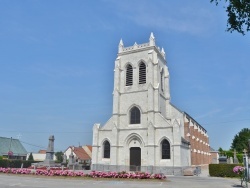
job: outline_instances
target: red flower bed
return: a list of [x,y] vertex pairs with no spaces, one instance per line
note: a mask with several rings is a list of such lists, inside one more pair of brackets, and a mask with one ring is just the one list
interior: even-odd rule
[[30,169],[26,168],[19,169],[17,168],[1,168],[0,166],[0,173],[22,174],[32,174],[46,176],[60,176],[79,177],[83,177],[102,178],[118,178],[137,179],[166,179],[166,176],[162,174],[152,174],[145,172],[107,172],[93,171],[87,174],[84,174],[84,173],[80,171],[62,170],[55,169],[51,168],[49,170],[45,169],[36,169],[35,172]]

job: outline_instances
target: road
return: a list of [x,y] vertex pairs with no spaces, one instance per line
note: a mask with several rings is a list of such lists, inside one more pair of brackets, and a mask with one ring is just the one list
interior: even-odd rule
[[240,187],[240,181],[237,179],[222,178],[206,177],[194,177],[172,176],[168,177],[166,181],[146,181],[144,180],[140,181],[134,180],[136,181],[113,180],[109,179],[110,180],[97,180],[87,179],[89,180],[78,178],[68,178],[46,177],[32,176],[20,175],[16,175],[0,174],[0,188],[101,188],[159,188],[192,188],[219,188]]

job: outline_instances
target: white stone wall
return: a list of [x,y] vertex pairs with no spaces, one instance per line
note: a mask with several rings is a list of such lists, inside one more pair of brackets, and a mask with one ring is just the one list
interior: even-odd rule
[[[41,153],[32,153],[32,154],[34,161],[44,161],[46,158],[46,152],[45,154]],[[27,160],[28,160],[30,153],[28,153],[26,159]],[[56,156],[54,154],[53,159],[54,160],[56,160]]]

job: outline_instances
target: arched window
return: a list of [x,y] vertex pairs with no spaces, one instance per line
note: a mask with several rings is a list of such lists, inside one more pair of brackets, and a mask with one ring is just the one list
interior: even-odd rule
[[133,85],[133,67],[129,64],[126,69],[126,86],[130,86]]
[[164,88],[164,71],[162,69],[161,74],[161,89],[163,92]]
[[146,67],[145,63],[141,62],[143,63],[140,63],[139,68],[139,84],[143,84],[146,83]]
[[165,139],[161,142],[162,157],[162,159],[170,159],[170,146],[169,142]]
[[133,107],[130,111],[130,124],[140,124],[140,111],[137,107]]
[[103,154],[103,158],[110,158],[110,143],[106,140],[103,144],[104,151]]

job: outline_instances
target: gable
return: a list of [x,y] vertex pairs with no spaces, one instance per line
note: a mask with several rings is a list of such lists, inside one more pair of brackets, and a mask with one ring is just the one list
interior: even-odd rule
[[75,152],[76,157],[77,157],[82,160],[87,160],[91,159],[89,155],[88,155],[82,147],[74,147],[73,150],[74,154]]
[[0,156],[7,155],[8,155],[8,152],[11,151],[13,152],[13,155],[19,155],[23,156],[27,155],[27,151],[26,150],[18,139],[8,138],[4,137],[0,137]]

